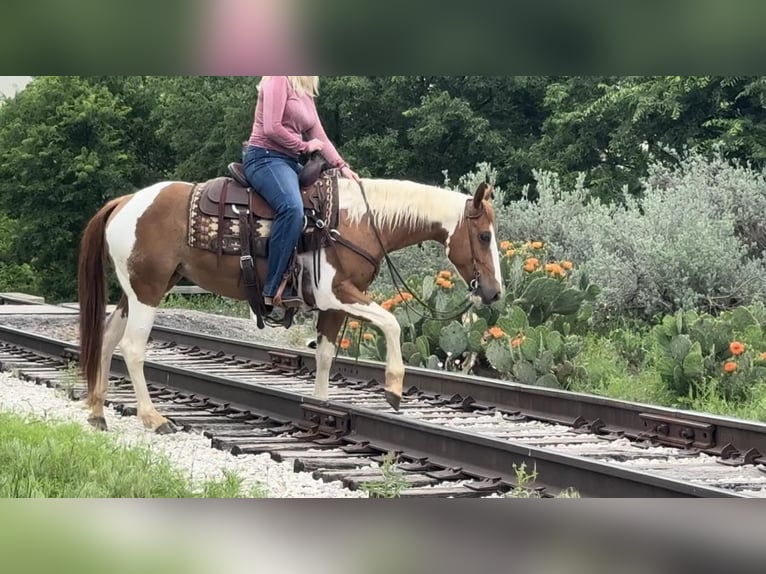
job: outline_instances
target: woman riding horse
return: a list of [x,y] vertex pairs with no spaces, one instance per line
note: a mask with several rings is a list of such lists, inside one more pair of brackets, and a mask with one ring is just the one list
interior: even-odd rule
[[[298,180],[300,169],[298,155],[321,151],[330,166],[340,169],[343,176],[359,181],[358,175],[350,169],[329,140],[319,118],[314,100],[318,90],[318,76],[266,76],[260,81],[251,136],[243,156],[244,173],[249,183],[270,205],[275,213],[272,225],[268,269],[263,295],[268,313],[274,303],[288,307],[301,305],[301,299],[294,287],[287,288],[275,303],[275,297],[303,227],[303,207]],[[309,138],[306,142],[303,134]]]

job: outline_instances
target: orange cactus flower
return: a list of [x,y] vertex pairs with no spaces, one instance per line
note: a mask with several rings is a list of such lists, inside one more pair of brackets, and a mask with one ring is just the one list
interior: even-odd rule
[[444,278],[440,277],[438,277],[435,282],[437,286],[442,286],[445,280]]
[[514,348],[517,348],[522,344],[525,337],[521,336],[516,336],[518,337],[513,338],[511,342],[511,346]]
[[354,330],[356,330],[360,328],[361,324],[359,321],[353,320],[348,323],[348,325],[349,329]]
[[349,348],[351,345],[351,341],[347,338],[343,338],[340,343],[340,348],[345,350]]
[[573,269],[573,264],[572,262],[568,260],[565,260],[561,262],[561,267],[566,270],[570,270]]
[[562,266],[557,263],[549,263],[544,266],[545,271],[550,274],[554,276],[560,276],[562,277],[566,275],[565,271],[563,270]]
[[524,266],[524,270],[528,272],[530,272],[534,271],[537,267],[539,263],[539,259],[532,257],[534,258],[530,258],[526,259]]
[[446,280],[442,283],[442,285],[441,286],[446,289],[450,289],[454,287],[454,283],[450,281]]
[[738,367],[736,362],[730,361],[728,361],[724,363],[723,368],[726,373],[732,373],[736,371]]
[[394,305],[394,304],[393,300],[389,299],[385,301],[381,304],[382,308],[387,311],[390,311]]
[[504,336],[505,334],[503,330],[500,327],[494,326],[488,330],[488,333],[494,338],[500,338]]
[[761,354],[760,352],[760,359],[765,360],[766,360],[766,352],[762,352]]
[[534,249],[541,249],[543,246],[543,242],[539,241],[535,241],[531,242],[531,247]]
[[402,292],[402,297],[403,301],[410,301],[413,299],[413,295],[411,293],[407,292],[403,293]]
[[516,251],[513,249],[507,249],[505,253],[506,256],[508,257],[512,257],[515,255]]
[[734,341],[729,344],[729,349],[732,354],[736,356],[741,355],[745,350],[744,344],[738,341]]
[[450,279],[452,276],[452,272],[448,270],[443,270],[439,272],[438,277],[446,279]]
[[396,295],[395,295],[393,299],[394,304],[398,304],[402,302],[403,300],[402,294],[400,293]]
[[375,339],[375,335],[372,333],[367,332],[369,333],[363,333],[363,340],[367,341],[371,341]]
[[500,242],[500,248],[504,250],[508,250],[512,248],[512,244],[510,241],[506,240]]

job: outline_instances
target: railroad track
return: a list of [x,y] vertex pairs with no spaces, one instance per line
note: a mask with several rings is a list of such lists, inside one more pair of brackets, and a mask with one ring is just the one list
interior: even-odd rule
[[[310,471],[323,480],[341,479],[351,489],[383,476],[379,464],[387,452],[395,453],[405,496],[436,496],[471,497],[501,494],[516,487],[516,468],[537,469],[537,480],[529,486],[545,497],[571,487],[584,496],[627,496],[758,497],[766,495],[766,477],[760,452],[766,452],[766,425],[486,379],[408,368],[406,394],[399,414],[388,408],[378,383],[383,373],[381,364],[338,358],[328,403],[312,399],[314,355],[158,327],[149,348],[145,371],[161,411],[181,427],[203,430],[214,446],[236,453],[269,452],[274,459],[293,461],[296,470]],[[0,326],[0,364],[41,382],[62,383],[61,365],[76,356],[76,349],[66,343]],[[109,398],[123,414],[134,414],[135,402],[119,354],[113,363],[114,385]]]

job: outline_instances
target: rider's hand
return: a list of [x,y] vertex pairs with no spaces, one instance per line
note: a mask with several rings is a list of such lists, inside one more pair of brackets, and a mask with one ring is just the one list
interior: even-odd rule
[[324,144],[321,140],[315,138],[307,141],[306,153],[309,154],[313,153],[317,151],[322,151]]
[[341,170],[341,174],[342,176],[347,178],[352,179],[358,182],[360,181],[360,178],[358,174],[350,169],[348,166],[344,166]]

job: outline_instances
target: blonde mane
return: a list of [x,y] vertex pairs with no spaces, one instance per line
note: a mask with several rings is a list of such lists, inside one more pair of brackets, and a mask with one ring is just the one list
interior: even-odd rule
[[[465,212],[465,203],[469,196],[451,190],[404,180],[380,179],[363,179],[364,190],[371,210],[375,216],[375,223],[379,228],[405,226],[412,230],[435,223],[441,223],[451,235],[464,218]],[[339,207],[347,211],[351,223],[358,223],[368,211],[358,184],[351,180],[340,178],[339,183]]]

